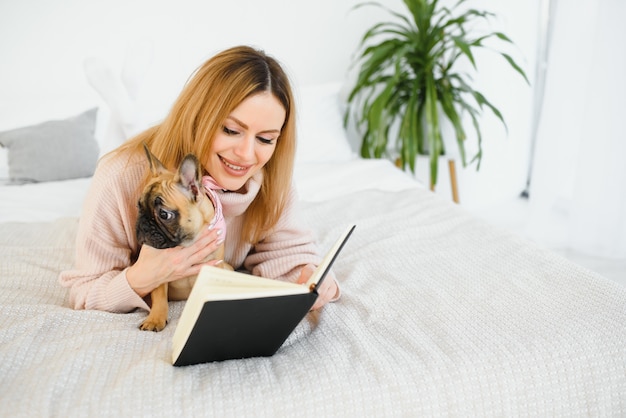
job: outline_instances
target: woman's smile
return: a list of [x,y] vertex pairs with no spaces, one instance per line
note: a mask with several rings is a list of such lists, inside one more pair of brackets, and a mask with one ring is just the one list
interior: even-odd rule
[[246,166],[234,163],[234,162],[228,160],[223,157],[219,156],[219,157],[223,164],[226,170],[231,173],[231,175],[239,176],[244,175],[245,175],[247,171],[251,166],[249,165]]
[[230,114],[223,123],[222,127],[213,139],[209,156],[205,164],[205,168],[208,172],[221,187],[227,190],[236,191],[241,189],[249,179],[261,170],[273,155],[286,115],[285,109],[275,96],[268,92],[262,92],[244,99]]

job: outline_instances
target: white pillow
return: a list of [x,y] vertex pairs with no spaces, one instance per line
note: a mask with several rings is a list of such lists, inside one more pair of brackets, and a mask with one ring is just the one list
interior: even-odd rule
[[297,141],[296,162],[334,162],[349,161],[354,158],[343,123],[343,117],[340,99],[341,82],[308,85],[296,90],[297,132]]

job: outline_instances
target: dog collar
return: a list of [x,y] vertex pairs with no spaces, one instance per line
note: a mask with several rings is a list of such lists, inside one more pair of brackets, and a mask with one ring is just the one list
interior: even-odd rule
[[221,202],[215,190],[220,190],[223,188],[218,185],[212,177],[208,176],[202,176],[202,184],[205,190],[207,195],[211,201],[215,209],[215,214],[209,225],[210,228],[217,228],[223,230],[223,236],[227,235],[226,234],[226,222],[223,214]]

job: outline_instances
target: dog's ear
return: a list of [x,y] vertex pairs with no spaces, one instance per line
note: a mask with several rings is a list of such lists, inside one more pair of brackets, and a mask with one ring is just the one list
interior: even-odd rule
[[167,170],[163,164],[159,161],[157,157],[152,154],[147,145],[143,142],[143,146],[150,165],[150,170],[153,176],[157,176]]
[[183,160],[180,165],[177,180],[185,189],[190,190],[194,197],[198,194],[202,180],[202,173],[198,159],[192,154],[188,154]]

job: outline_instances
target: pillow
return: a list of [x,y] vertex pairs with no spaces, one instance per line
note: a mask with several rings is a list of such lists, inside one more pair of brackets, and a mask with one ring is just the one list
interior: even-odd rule
[[6,131],[0,133],[0,145],[8,150],[8,160],[9,176],[11,183],[18,184],[30,182],[39,182],[71,179],[91,176],[95,169],[99,152],[98,144],[94,136],[97,109],[94,108],[72,118],[44,122],[39,124]]
[[343,126],[343,117],[340,102],[340,92],[342,83],[326,83],[306,86],[299,91],[297,106],[297,141],[296,162],[336,162],[353,160],[353,153],[349,143],[347,133]]

